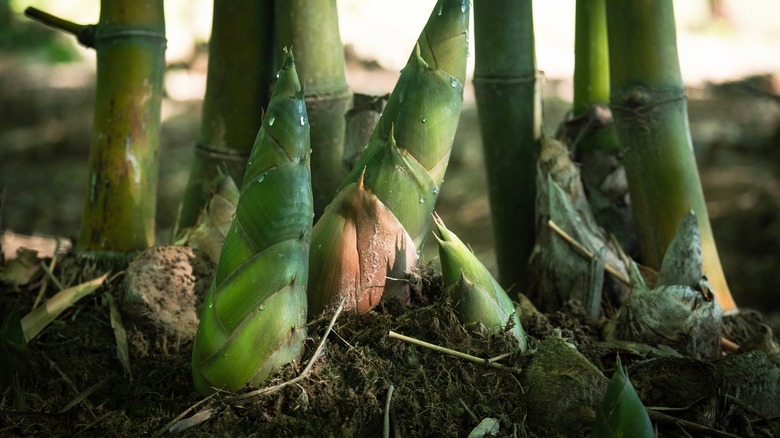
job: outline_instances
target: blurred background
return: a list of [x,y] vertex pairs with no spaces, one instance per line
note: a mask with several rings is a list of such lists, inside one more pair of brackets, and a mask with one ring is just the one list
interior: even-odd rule
[[[680,65],[687,88],[692,135],[713,226],[727,276],[739,304],[766,310],[780,310],[780,49],[780,3],[776,0],[675,0]],[[4,250],[10,258],[20,240],[15,234],[72,237],[78,230],[87,179],[86,166],[94,96],[95,52],[79,46],[74,39],[26,19],[21,12],[30,5],[79,23],[96,23],[99,15],[99,0],[0,0],[0,191],[3,197],[0,219]],[[158,193],[158,243],[168,243],[182,193],[186,183],[205,90],[212,0],[165,0],[168,44],[162,119],[160,182]],[[348,61],[347,80],[354,92],[374,94],[390,93],[436,0],[338,0],[340,27]],[[482,162],[481,139],[471,83],[466,84],[464,108],[449,170],[437,207],[448,226],[466,240],[489,268],[494,269],[493,240]],[[571,106],[574,53],[574,0],[546,0],[533,3],[538,66],[543,73],[545,131],[551,136]],[[436,248],[429,244],[425,258],[435,259]]]

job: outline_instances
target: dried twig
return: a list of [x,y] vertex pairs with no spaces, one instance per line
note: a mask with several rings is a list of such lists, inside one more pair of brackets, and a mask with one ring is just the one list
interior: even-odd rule
[[392,397],[394,390],[394,386],[391,384],[388,390],[386,399],[384,416],[383,431],[383,438],[390,438],[390,406]]
[[687,430],[709,436],[721,438],[740,438],[736,435],[732,434],[689,421],[681,419],[650,409],[646,409],[650,418],[654,421],[669,424],[677,425]]
[[[321,354],[327,339],[338,317],[343,309],[344,305],[346,299],[342,299],[341,303],[336,310],[318,346],[303,371],[296,377],[280,384],[268,387],[262,388],[246,393],[224,398],[222,401],[229,403],[246,400],[252,398],[270,394],[278,391],[290,385],[296,384],[307,377],[317,359]],[[155,433],[154,437],[160,437],[168,431],[177,430],[176,425],[188,419],[183,418],[194,409],[209,400],[217,394],[217,392],[197,402],[176,417]],[[186,426],[191,427],[209,419],[215,411],[208,406],[194,415],[198,415],[201,412],[206,411],[207,417],[197,419],[197,423]],[[177,429],[180,431],[185,429]]]
[[433,344],[413,338],[391,331],[390,330],[387,337],[400,340],[439,352],[471,361],[504,371],[516,373],[520,373],[521,369],[506,366],[495,362],[490,359],[485,359]]

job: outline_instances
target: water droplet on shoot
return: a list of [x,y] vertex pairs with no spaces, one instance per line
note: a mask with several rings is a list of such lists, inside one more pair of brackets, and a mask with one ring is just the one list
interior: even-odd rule
[[301,116],[300,119],[300,125],[303,126],[305,125],[305,120],[303,116]]
[[427,117],[422,117],[421,120],[422,123],[426,123],[427,121]]
[[451,82],[450,83],[453,88],[457,88],[458,84],[458,80],[454,78],[451,78]]
[[440,0],[438,4],[437,15],[440,16],[443,14],[443,2],[441,1]]
[[434,195],[438,195],[440,191],[440,188],[438,187],[434,187],[433,189],[433,193]]
[[422,204],[425,202],[423,197],[421,196],[419,200],[419,203]]
[[268,118],[268,125],[272,127],[275,121],[275,116],[273,115],[269,115]]
[[467,4],[468,0],[463,0],[461,4],[461,12],[464,13],[466,12],[467,8]]

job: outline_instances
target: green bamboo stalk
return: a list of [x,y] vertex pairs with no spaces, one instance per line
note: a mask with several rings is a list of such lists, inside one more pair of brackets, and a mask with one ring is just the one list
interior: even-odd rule
[[624,158],[639,241],[644,263],[657,269],[684,216],[693,208],[697,216],[701,235],[704,273],[712,285],[719,303],[725,312],[736,309],[723,272],[708,217],[692,146],[687,115],[687,106],[678,58],[673,4],[672,0],[639,0],[630,2],[607,0],[607,9],[612,105],[619,139],[624,151]]
[[204,303],[193,349],[193,376],[197,390],[205,394],[220,390],[237,391],[246,384],[257,386],[283,365],[300,358],[306,337],[306,288],[308,273],[308,257],[313,213],[309,162],[310,152],[309,126],[302,92],[292,54],[288,52],[248,162],[235,217],[224,243],[214,281]]
[[154,244],[160,113],[165,44],[165,26],[162,0],[101,0],[100,22],[95,26],[79,26],[30,8],[27,14],[54,27],[75,34],[81,43],[95,48],[97,53],[97,88],[93,130],[90,145],[88,172],[88,195],[85,203],[77,248],[88,251],[124,253],[147,248]]
[[306,98],[306,103],[311,125],[312,161],[312,178],[315,218],[319,217],[336,194],[344,179],[345,171],[342,160],[346,127],[345,115],[351,104],[352,98],[345,77],[345,59],[338,26],[337,0],[276,0],[275,7],[277,44],[279,48],[292,47],[298,55],[298,68]]
[[598,223],[609,233],[615,235],[624,250],[633,255],[638,253],[635,228],[628,200],[628,188],[625,181],[618,140],[609,106],[610,92],[608,43],[607,38],[606,9],[604,0],[578,0],[576,4],[575,39],[574,95],[572,115],[564,124],[566,142],[582,166],[582,179],[588,194],[588,200]]
[[533,22],[531,0],[475,1],[475,63],[474,84],[483,141],[500,282],[505,287],[522,286],[527,283],[526,263],[532,251],[535,239],[535,217],[534,213],[536,164],[541,133],[540,97],[537,88]]
[[609,104],[609,60],[607,40],[606,11],[604,0],[577,0],[576,5],[575,32],[575,57],[573,111],[576,116],[587,112],[590,106],[597,103]]
[[576,4],[575,37],[575,55],[573,113],[574,119],[584,118],[583,132],[578,132],[576,136],[578,140],[575,146],[578,153],[587,152],[594,149],[616,153],[619,149],[616,133],[611,122],[611,117],[607,120],[599,120],[595,110],[601,107],[608,111],[607,106],[610,100],[609,57],[607,37],[606,8],[604,0],[578,0]]
[[201,125],[188,183],[183,196],[175,233],[192,226],[205,206],[209,194],[222,169],[226,169],[231,178],[240,186],[254,139],[261,124],[262,109],[267,106],[274,74],[273,19],[273,0],[214,0],[212,33],[209,45],[209,58],[207,84],[203,105]]
[[[335,305],[345,296],[349,297],[345,310],[367,311],[370,307],[356,308],[349,303],[364,303],[363,295],[382,296],[383,288],[395,286],[391,278],[399,278],[395,270],[403,264],[403,273],[416,263],[431,225],[431,216],[447,166],[460,113],[467,58],[468,1],[454,0],[439,0],[432,13],[390,97],[364,154],[347,177],[337,198],[328,207],[313,230],[311,263],[312,269],[309,285],[309,312],[313,317],[326,308]],[[347,233],[351,233],[364,239],[381,239],[382,252],[360,251],[343,264],[332,264],[330,260],[354,253],[355,248],[368,248],[375,245],[352,240]],[[359,282],[350,277],[364,266],[370,266],[382,274],[379,284],[369,282],[375,272],[363,272]],[[357,227],[365,217],[372,217],[377,229],[385,232],[371,231],[372,227],[362,234]],[[344,236],[333,236],[340,224],[349,224],[342,227]],[[400,223],[404,236],[399,236],[395,222]],[[370,304],[375,305],[378,299],[372,299]]]

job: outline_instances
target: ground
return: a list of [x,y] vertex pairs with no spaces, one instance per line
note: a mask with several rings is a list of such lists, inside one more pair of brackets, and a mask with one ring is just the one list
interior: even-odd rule
[[[555,369],[555,364],[540,364],[545,351],[565,351],[579,367],[600,373],[589,383],[601,390],[614,369],[615,348],[600,344],[600,323],[588,320],[575,306],[547,315],[531,313],[522,318],[537,356],[514,354],[500,362],[510,369],[497,370],[418,347],[387,337],[390,330],[483,358],[514,351],[505,337],[486,337],[466,332],[458,323],[433,268],[428,270],[411,308],[389,302],[364,318],[341,314],[325,349],[306,379],[243,405],[210,401],[192,410],[207,419],[184,432],[193,436],[381,436],[385,412],[389,412],[394,435],[464,436],[486,417],[498,419],[501,437],[583,433],[575,427],[592,421],[593,410],[572,410],[571,429],[557,429],[534,414],[545,401],[532,405],[528,398],[538,393],[530,370]],[[33,341],[25,386],[29,411],[13,410],[9,393],[0,402],[0,436],[60,436],[64,434],[141,436],[166,430],[182,412],[203,398],[193,390],[190,374],[191,339],[153,330],[143,319],[124,318],[129,342],[130,374],[125,373],[117,357],[107,294],[122,302],[125,280],[121,275],[71,309]],[[691,128],[715,235],[734,295],[741,306],[759,309],[778,332],[780,243],[780,104],[760,90],[778,94],[770,77],[689,90]],[[0,64],[0,108],[9,108],[0,121],[0,173],[4,187],[3,227],[22,234],[42,233],[66,237],[76,235],[83,198],[93,94],[89,71],[79,67],[49,67],[7,62]],[[476,112],[473,101],[466,102],[438,210],[450,228],[461,236],[489,267],[493,267],[492,240]],[[167,243],[184,185],[199,120],[200,101],[164,102],[157,234],[159,243]],[[624,362],[640,387],[658,387],[642,380],[645,357],[678,371],[698,367],[690,375],[711,376],[713,388],[724,381],[722,366],[715,364],[679,364],[677,359],[623,347]],[[771,432],[771,424],[708,393],[690,400],[693,404],[720,406],[711,424],[745,436],[760,429]],[[74,256],[62,258],[53,274],[68,286],[89,278],[91,262]],[[29,284],[18,289],[3,285],[3,305],[19,299],[22,313],[28,312],[46,277],[39,271]],[[299,374],[325,332],[327,317],[312,323],[303,362],[288,368],[269,385],[284,382]],[[555,98],[556,83],[546,82],[546,131],[552,134],[569,105]],[[575,344],[591,365],[586,364],[559,339]],[[585,389],[576,406],[590,405],[592,397]],[[778,404],[753,406],[776,414]],[[385,400],[391,384],[395,388],[388,411]],[[732,357],[759,357],[755,363],[767,360],[756,352]],[[748,334],[734,333],[734,340],[747,342]],[[778,403],[769,389],[764,399]],[[767,362],[765,370],[777,371]]]

